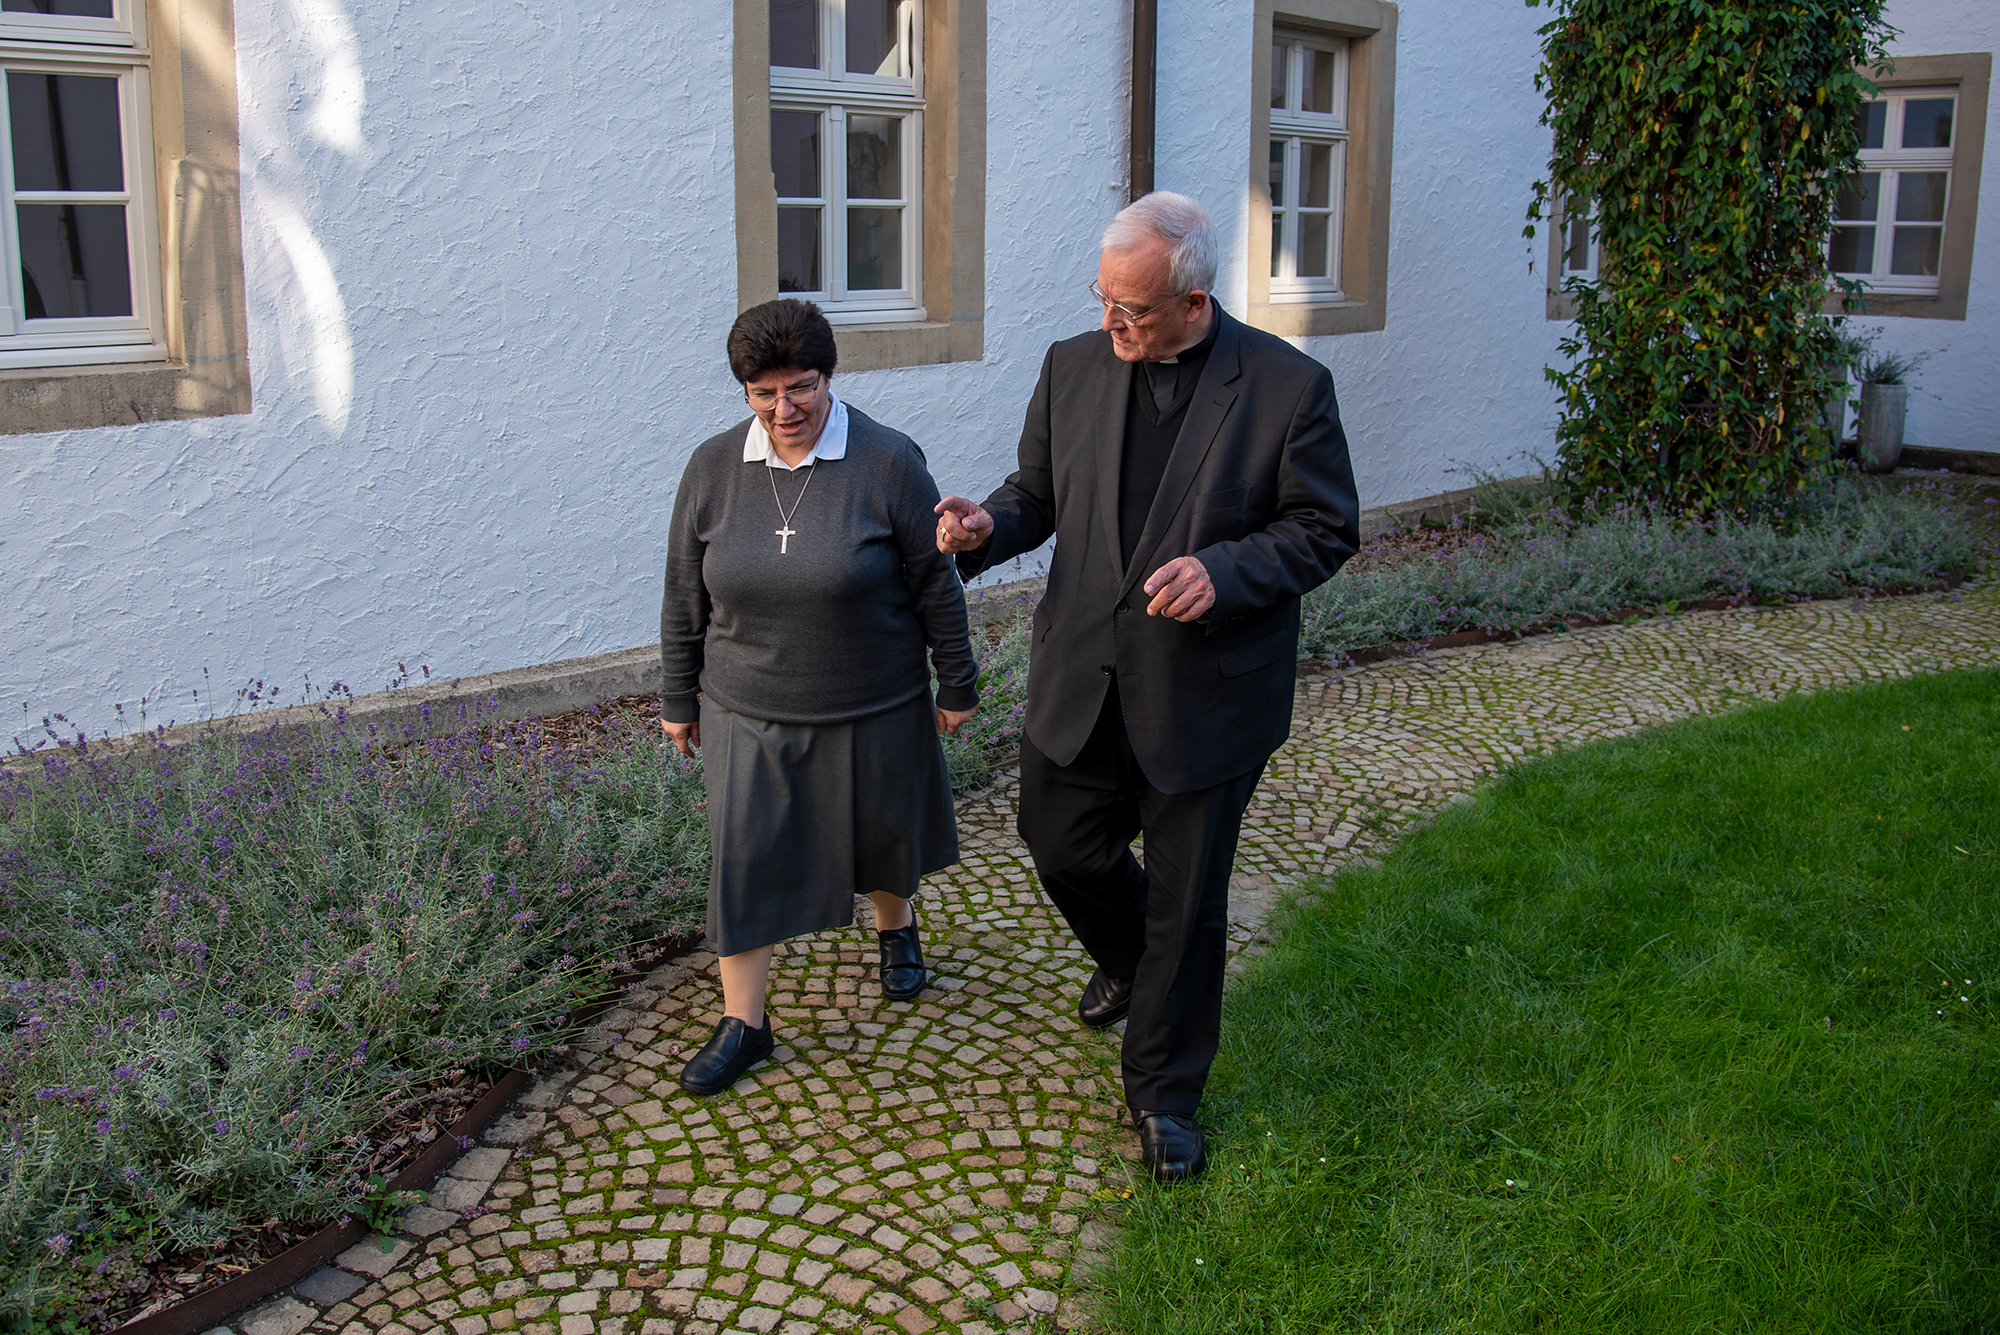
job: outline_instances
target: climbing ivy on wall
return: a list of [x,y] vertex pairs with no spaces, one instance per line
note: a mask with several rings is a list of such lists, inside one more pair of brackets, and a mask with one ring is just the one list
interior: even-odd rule
[[1859,71],[1883,62],[1884,0],[1526,0],[1555,14],[1541,29],[1543,63],[1536,77],[1554,139],[1548,179],[1536,185],[1528,233],[1561,202],[1585,200],[1602,248],[1597,282],[1568,282],[1577,304],[1577,323],[1560,348],[1571,364],[1546,373],[1562,394],[1558,467],[1574,499],[1604,492],[1691,512],[1742,511],[1795,492],[1830,461],[1834,443],[1821,408],[1838,382],[1833,323],[1821,314],[1831,284],[1826,253],[1835,181],[1858,168],[1857,113],[1876,89]]

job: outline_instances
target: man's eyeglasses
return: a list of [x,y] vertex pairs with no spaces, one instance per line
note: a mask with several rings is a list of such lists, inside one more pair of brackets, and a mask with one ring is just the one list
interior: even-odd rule
[[1135,310],[1128,306],[1111,300],[1101,289],[1095,280],[1089,284],[1089,290],[1106,312],[1116,312],[1127,324],[1136,324],[1188,294],[1184,292],[1175,294],[1164,300],[1142,310]]
[[791,386],[778,393],[761,387],[745,388],[745,398],[754,409],[765,411],[774,409],[780,397],[787,399],[796,407],[807,408],[811,406],[822,382],[817,376],[814,383],[809,386]]

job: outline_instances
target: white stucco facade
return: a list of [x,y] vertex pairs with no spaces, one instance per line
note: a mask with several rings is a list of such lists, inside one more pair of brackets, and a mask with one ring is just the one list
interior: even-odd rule
[[[199,421],[0,437],[0,566],[7,574],[0,626],[0,740],[57,711],[94,732],[145,706],[155,721],[194,715],[193,690],[227,700],[244,681],[381,688],[403,662],[447,677],[628,648],[654,637],[665,524],[687,450],[744,413],[721,349],[737,307],[729,6],[697,0],[610,3],[585,13],[438,0],[374,9],[345,0],[240,0],[236,9],[253,412]],[[1549,450],[1556,407],[1541,374],[1563,331],[1544,316],[1543,244],[1520,235],[1546,151],[1532,82],[1540,11],[1513,0],[1404,0],[1398,45],[1387,328],[1302,342],[1334,371],[1366,505],[1465,486],[1471,467],[1506,472]],[[989,7],[984,360],[842,376],[842,397],[918,439],[944,489],[980,495],[1008,472],[1021,414],[1048,342],[1092,326],[1096,236],[1124,198],[1129,5],[1123,0],[991,0]],[[1225,225],[1224,305],[1243,303],[1252,28],[1250,3],[1161,0],[1159,185],[1203,197]],[[2000,413],[2000,250],[1989,239],[1979,255],[1968,322],[1883,321],[1885,344],[1934,351],[1912,406],[1913,441],[1991,450]],[[1989,0],[1913,0],[1896,15],[1908,51],[1989,51],[2000,45],[2000,17]],[[1987,171],[1982,212],[2000,226],[2000,171]]]

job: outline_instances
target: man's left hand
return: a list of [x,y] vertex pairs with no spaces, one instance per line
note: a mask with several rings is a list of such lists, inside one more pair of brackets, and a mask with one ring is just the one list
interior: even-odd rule
[[1193,622],[1208,612],[1215,604],[1215,589],[1208,573],[1200,561],[1191,555],[1168,562],[1147,579],[1143,588],[1153,598],[1147,608],[1148,615],[1164,615],[1183,622]]

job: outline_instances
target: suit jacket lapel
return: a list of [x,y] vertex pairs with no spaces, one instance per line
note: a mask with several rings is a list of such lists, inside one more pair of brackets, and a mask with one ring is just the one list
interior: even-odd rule
[[1117,357],[1108,338],[1103,341],[1105,391],[1097,404],[1093,405],[1085,426],[1093,436],[1092,445],[1097,464],[1096,481],[1097,532],[1105,537],[1104,547],[1115,583],[1124,581],[1119,523],[1119,498],[1124,434],[1134,367]]
[[[1185,500],[1199,470],[1237,396],[1229,384],[1239,371],[1237,323],[1216,305],[1216,318],[1223,322],[1190,401],[1185,417],[1136,548],[1132,565],[1122,572],[1121,596],[1125,596],[1160,564],[1153,556]],[[1114,468],[1112,479],[1112,546],[1117,550],[1116,503],[1117,476]]]

